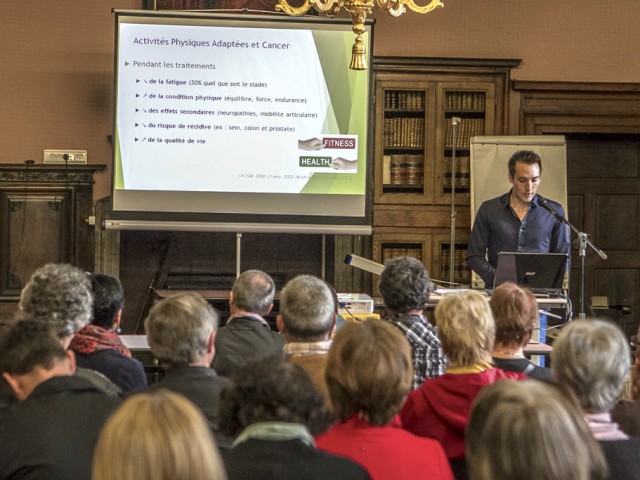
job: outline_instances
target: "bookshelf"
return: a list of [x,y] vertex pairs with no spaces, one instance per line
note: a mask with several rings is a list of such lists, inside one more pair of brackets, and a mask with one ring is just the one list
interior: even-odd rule
[[[454,280],[464,285],[470,285],[471,277],[466,261],[470,224],[470,139],[477,135],[506,135],[510,70],[519,64],[519,60],[481,60],[425,58],[378,57],[373,63],[376,98],[375,112],[374,183],[374,230],[371,259],[382,263],[389,258],[404,255],[413,256],[421,260],[434,279],[449,280],[452,189],[455,189],[456,227],[454,258]],[[455,116],[460,119],[454,140],[452,122]],[[373,280],[372,291],[377,294],[377,276]]]
[[[456,204],[463,205],[470,205],[470,142],[472,137],[476,136],[496,134],[494,109],[490,108],[496,101],[495,85],[491,83],[474,85],[469,83],[442,85],[438,95],[443,100],[443,107],[440,111],[440,117],[443,121],[444,129],[442,140],[443,148],[438,149],[438,153],[442,152],[442,156],[438,155],[435,174],[436,183],[434,203],[451,204],[452,187],[456,189]],[[452,121],[455,116],[460,119],[456,132],[455,140]],[[454,145],[456,150],[455,163],[453,157]]]

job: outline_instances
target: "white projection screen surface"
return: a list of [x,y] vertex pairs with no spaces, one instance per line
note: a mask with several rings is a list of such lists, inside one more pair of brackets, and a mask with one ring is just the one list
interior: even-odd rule
[[[348,69],[354,37],[349,20],[179,12],[115,11],[116,27],[113,211],[105,226],[116,229],[280,231],[371,234],[370,202],[372,174],[369,162],[371,147],[370,123],[370,70],[356,71]],[[368,24],[364,39],[369,53],[372,46],[372,23]]]

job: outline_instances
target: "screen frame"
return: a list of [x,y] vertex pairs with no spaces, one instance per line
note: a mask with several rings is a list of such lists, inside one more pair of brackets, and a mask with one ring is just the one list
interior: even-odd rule
[[[370,68],[366,73],[368,90],[366,112],[366,140],[364,164],[366,169],[363,215],[332,216],[302,213],[287,214],[239,213],[235,212],[227,213],[195,212],[182,210],[161,212],[155,211],[113,209],[105,213],[102,227],[106,229],[123,230],[209,231],[250,232],[324,233],[370,235],[372,231],[373,162],[374,132],[374,95],[373,74]],[[121,10],[114,9],[115,19],[114,86],[114,114],[113,123],[114,139],[117,126],[118,37],[120,18],[134,17],[160,22],[177,18],[186,21],[226,21],[252,24],[277,23],[285,28],[289,25],[307,25],[311,28],[324,25],[338,25],[342,28],[351,28],[351,20],[322,17],[294,17],[278,14],[247,14],[212,12]],[[370,50],[373,46],[373,19],[366,22]],[[112,195],[115,187],[116,163],[116,146],[114,150],[112,176]],[[342,195],[326,195],[333,202],[339,201]],[[304,194],[311,195],[320,202],[325,195],[317,194]],[[289,195],[297,196],[301,194],[278,194],[286,200]],[[216,196],[219,192],[204,192]],[[374,54],[369,52],[370,64]],[[250,194],[259,198],[261,194]]]

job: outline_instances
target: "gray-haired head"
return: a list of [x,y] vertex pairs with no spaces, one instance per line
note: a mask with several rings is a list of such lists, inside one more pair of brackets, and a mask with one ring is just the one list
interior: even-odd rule
[[311,275],[300,275],[289,281],[282,291],[280,299],[280,313],[284,329],[289,338],[294,338],[298,341],[316,341],[330,334],[335,321],[333,296],[328,286],[323,280]]
[[145,327],[152,353],[162,363],[170,367],[185,366],[202,360],[208,352],[210,335],[218,328],[218,315],[211,305],[199,295],[192,293],[185,293],[163,299],[152,307],[145,321]]
[[275,294],[275,284],[272,278],[265,272],[258,270],[247,270],[237,278],[232,287],[233,299],[234,304],[239,310],[256,313],[263,316],[267,314],[273,302]]
[[617,400],[630,367],[630,348],[624,334],[619,327],[605,320],[587,319],[576,321],[564,328],[555,341],[551,356],[553,373],[559,384],[568,387],[577,397],[583,410],[588,413],[599,413],[610,412]]
[[74,334],[90,321],[92,316],[93,298],[91,283],[87,274],[74,266],[67,264],[55,264],[51,263],[43,266],[34,271],[21,293],[17,320],[29,319],[48,323],[59,338],[69,337]]
[[380,276],[379,289],[384,303],[387,308],[399,313],[404,313],[409,311],[423,308],[428,299],[431,285],[428,273],[420,261],[412,257],[403,256],[394,258],[387,261],[384,269]]

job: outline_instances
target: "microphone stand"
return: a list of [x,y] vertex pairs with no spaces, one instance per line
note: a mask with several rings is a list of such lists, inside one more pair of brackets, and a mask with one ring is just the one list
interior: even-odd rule
[[581,258],[581,274],[580,297],[580,308],[579,319],[585,319],[584,302],[585,265],[586,249],[587,245],[590,246],[604,261],[608,258],[606,254],[592,243],[588,238],[588,234],[580,231],[562,215],[555,210],[548,202],[545,198],[540,204],[556,218],[568,226],[578,236],[579,242],[579,254]]
[[455,270],[454,262],[455,254],[455,235],[456,211],[455,207],[456,177],[456,154],[457,132],[458,125],[461,121],[460,117],[451,117],[452,127],[452,152],[451,175],[451,222],[449,260],[449,284],[453,285],[456,284],[454,276]]
[[584,304],[584,294],[585,272],[585,268],[586,246],[589,245],[603,260],[607,260],[607,255],[590,241],[587,233],[578,231],[572,224],[565,219],[565,223],[578,235],[579,241],[579,254],[581,258],[581,273],[580,308],[579,319],[585,319]]

